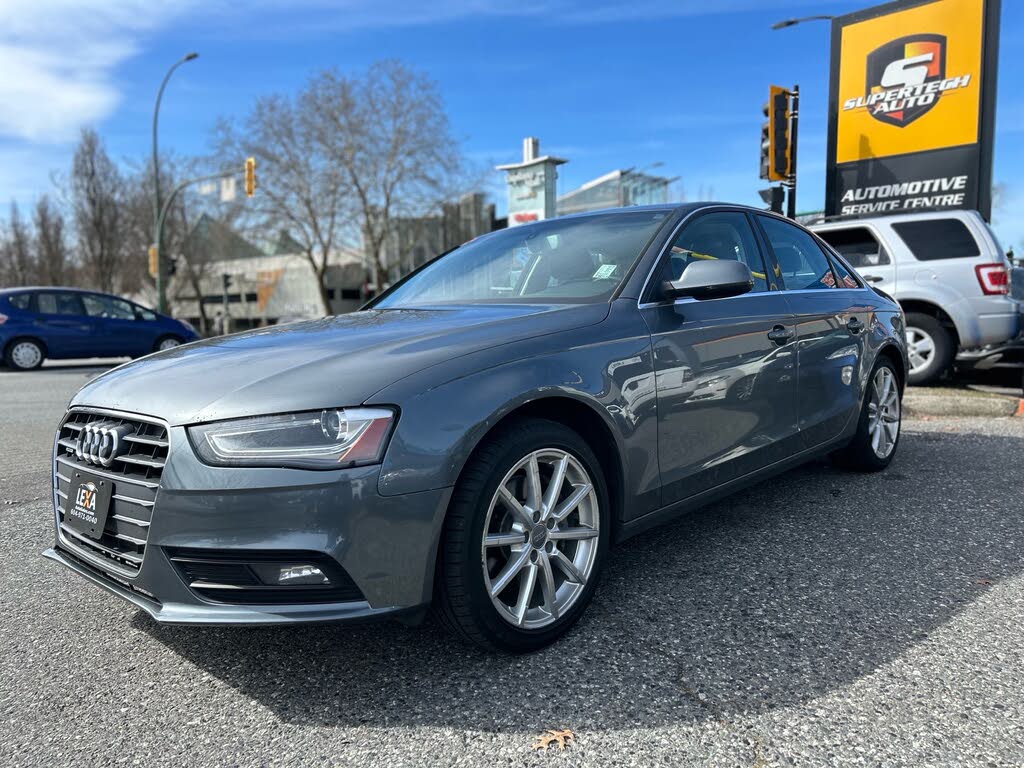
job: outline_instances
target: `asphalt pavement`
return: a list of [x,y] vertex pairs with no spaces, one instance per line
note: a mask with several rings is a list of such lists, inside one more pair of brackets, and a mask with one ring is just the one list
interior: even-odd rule
[[[519,659],[487,655],[453,641],[434,625],[236,629],[159,627],[138,610],[38,556],[53,540],[49,461],[54,429],[71,394],[99,369],[78,366],[23,374],[0,371],[0,716],[0,765],[388,765],[666,765],[760,766],[779,765],[1024,765],[1024,503],[1024,418],[934,419],[906,422],[897,458],[887,472],[875,475],[846,474],[823,462],[805,466],[626,543],[613,551],[592,608],[569,637],[543,652]],[[564,752],[530,748],[542,730],[566,728],[576,735]]]

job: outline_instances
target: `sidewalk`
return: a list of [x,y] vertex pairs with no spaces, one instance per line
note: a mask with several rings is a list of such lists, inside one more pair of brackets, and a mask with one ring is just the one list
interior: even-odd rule
[[1003,417],[1024,416],[1024,399],[1017,397],[978,391],[964,388],[930,387],[908,387],[904,396],[903,404],[904,412],[908,417],[937,416],[970,417]]

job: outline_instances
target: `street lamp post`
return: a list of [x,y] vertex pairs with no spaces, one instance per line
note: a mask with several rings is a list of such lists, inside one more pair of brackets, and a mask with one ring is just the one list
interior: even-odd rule
[[160,179],[158,151],[158,118],[163,92],[173,72],[181,65],[198,57],[198,53],[190,52],[173,64],[166,73],[157,92],[152,121],[152,158],[154,178],[154,246],[156,250],[156,277],[158,300],[158,312],[167,313],[166,286],[167,270],[162,251],[162,233]]

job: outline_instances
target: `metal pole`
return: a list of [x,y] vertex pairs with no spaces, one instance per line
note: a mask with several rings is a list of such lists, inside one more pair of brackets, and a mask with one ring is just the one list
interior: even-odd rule
[[790,116],[791,114],[790,133],[790,175],[787,205],[787,217],[796,220],[797,167],[797,152],[799,109],[799,85],[795,85],[791,93],[792,98]]
[[152,124],[152,160],[154,179],[154,245],[156,249],[157,273],[156,277],[158,300],[158,312],[166,314],[167,310],[166,293],[166,271],[162,251],[162,235],[160,179],[158,152],[158,116],[164,90],[173,72],[182,64],[198,57],[198,53],[192,52],[187,54],[170,67],[164,77],[158,90],[154,108]]
[[[188,186],[206,181],[211,181],[239,174],[238,170],[229,170],[217,173],[185,180],[177,184],[163,204],[157,216],[155,232],[155,242],[160,244],[166,217],[177,195]],[[158,287],[162,284],[159,277],[162,266],[160,255],[159,245],[157,245],[158,269]],[[160,296],[165,300],[167,295],[163,294]],[[202,297],[197,297],[200,301]]]

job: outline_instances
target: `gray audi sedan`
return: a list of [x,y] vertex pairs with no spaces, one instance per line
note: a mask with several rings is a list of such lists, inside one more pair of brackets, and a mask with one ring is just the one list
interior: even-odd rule
[[852,469],[874,471],[888,466],[898,445],[906,364],[903,317],[896,302],[865,283],[827,244],[787,219],[738,205],[702,204],[621,209],[559,218],[491,233],[436,259],[403,279],[359,312],[193,343],[128,363],[91,381],[74,397],[56,433],[53,459],[56,542],[45,555],[166,623],[278,624],[394,617],[418,621],[430,607],[452,632],[490,649],[518,653],[542,648],[564,634],[585,611],[612,543],[823,454]]

